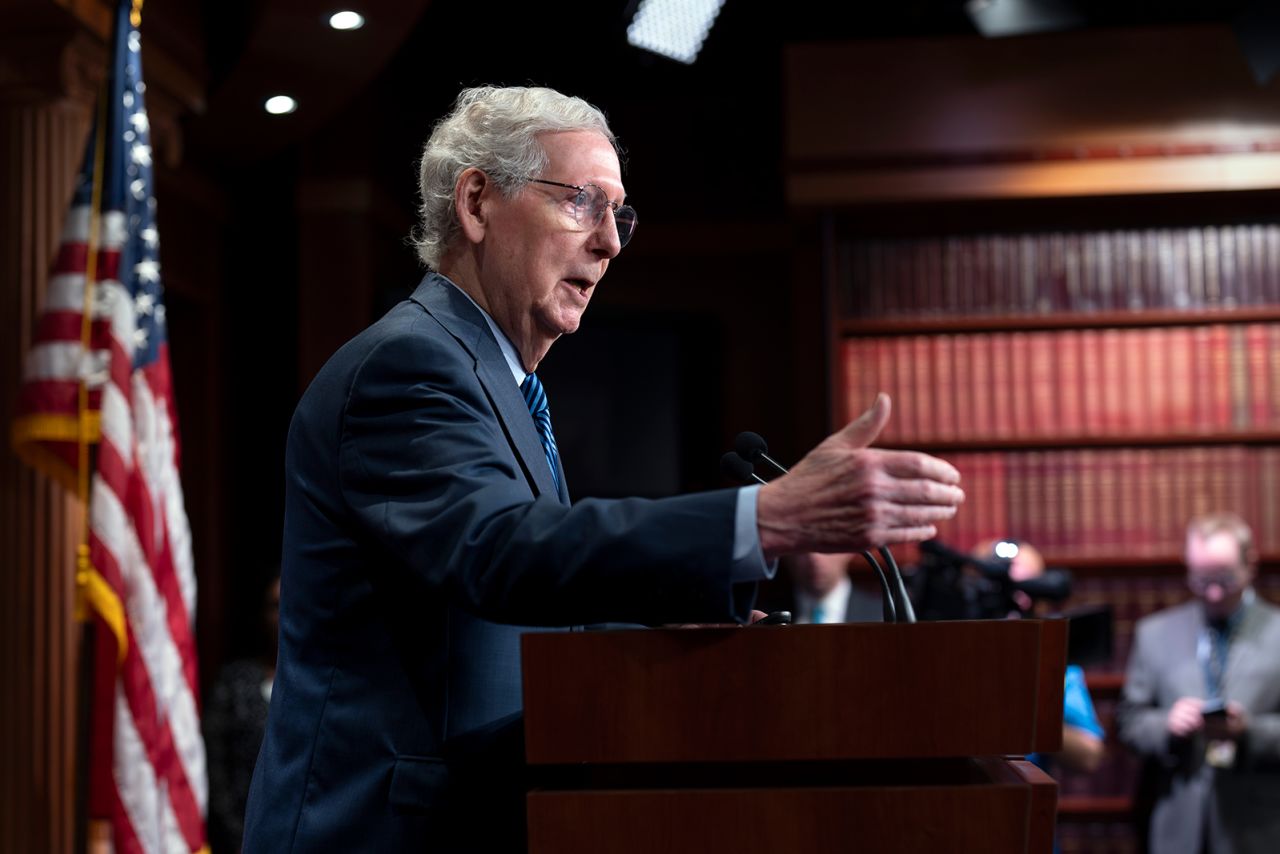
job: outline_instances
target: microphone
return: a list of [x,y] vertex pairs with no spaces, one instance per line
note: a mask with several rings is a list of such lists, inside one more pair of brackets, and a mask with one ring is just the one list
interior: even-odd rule
[[721,473],[730,479],[742,483],[749,483],[753,480],[761,484],[767,483],[755,473],[753,464],[734,451],[729,451],[722,456],[720,462]]
[[748,431],[740,433],[735,439],[734,449],[741,457],[752,463],[761,459],[781,474],[787,474],[789,470],[768,455],[767,443],[759,434]]

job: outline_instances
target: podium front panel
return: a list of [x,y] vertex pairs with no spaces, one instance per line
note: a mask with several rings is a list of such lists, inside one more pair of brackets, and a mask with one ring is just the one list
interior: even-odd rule
[[526,749],[530,764],[802,761],[1021,754],[1060,747],[1065,624],[1025,620],[678,629],[526,635],[523,639]]
[[973,775],[963,780],[947,774],[894,785],[804,786],[533,791],[528,797],[529,854],[592,854],[603,851],[620,854],[661,851],[667,854],[713,854],[717,852],[782,851],[794,854],[855,850],[863,854],[1009,854],[1024,852],[1047,854],[1052,850],[1054,784],[1048,778],[1027,780],[1002,759],[972,759]]

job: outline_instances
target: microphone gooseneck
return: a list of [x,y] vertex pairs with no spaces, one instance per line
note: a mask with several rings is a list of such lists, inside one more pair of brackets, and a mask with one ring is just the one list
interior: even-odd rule
[[898,619],[894,596],[884,570],[880,564],[869,550],[862,550],[860,553],[877,575],[882,591],[882,615],[884,623],[896,623]]
[[882,545],[878,550],[885,560],[893,579],[893,587],[897,604],[898,613],[904,623],[917,623],[915,612],[907,592],[902,574],[890,550]]

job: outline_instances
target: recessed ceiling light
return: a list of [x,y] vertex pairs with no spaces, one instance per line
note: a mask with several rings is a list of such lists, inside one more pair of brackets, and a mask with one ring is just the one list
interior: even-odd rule
[[265,100],[264,107],[268,113],[275,115],[280,115],[292,113],[297,109],[298,103],[294,98],[286,95],[275,95]]
[[365,22],[364,17],[355,11],[345,10],[334,13],[329,19],[329,24],[333,29],[340,30],[353,30],[361,28]]

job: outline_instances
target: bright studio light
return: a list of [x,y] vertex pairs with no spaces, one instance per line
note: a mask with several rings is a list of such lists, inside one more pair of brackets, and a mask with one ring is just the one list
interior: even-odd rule
[[1019,551],[1017,544],[1009,541],[1001,541],[995,545],[994,551],[997,556],[1001,558],[1011,560],[1016,557]]
[[298,105],[295,99],[286,95],[275,95],[265,100],[264,107],[267,112],[274,115],[280,115],[292,113],[296,110]]
[[689,64],[694,62],[725,0],[642,0],[627,30],[627,41],[634,46]]
[[363,16],[357,12],[349,10],[344,10],[335,13],[329,17],[329,25],[336,30],[353,30],[361,28],[364,24],[365,20]]

